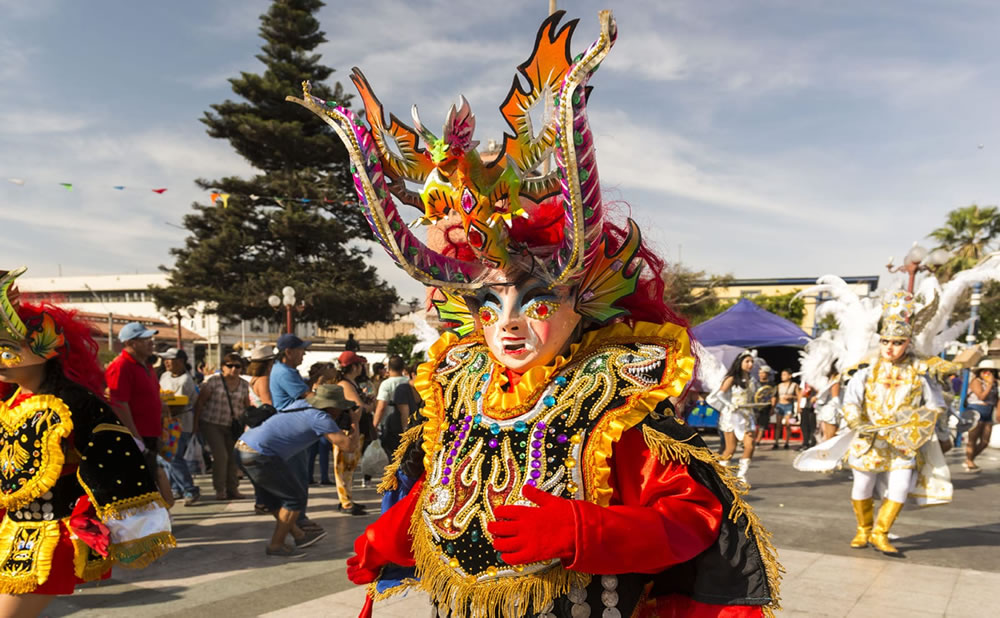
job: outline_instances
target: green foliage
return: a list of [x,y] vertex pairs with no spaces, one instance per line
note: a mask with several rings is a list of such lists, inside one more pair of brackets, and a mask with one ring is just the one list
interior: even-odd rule
[[770,312],[786,319],[800,326],[805,314],[805,299],[795,297],[799,290],[795,290],[784,294],[768,295],[759,295],[749,299],[762,308]]
[[817,322],[817,326],[818,332],[821,332],[829,330],[835,330],[839,328],[839,324],[833,315],[826,315]]
[[[152,289],[159,307],[179,308],[197,301],[216,301],[218,314],[233,319],[281,319],[267,303],[267,298],[291,284],[303,306],[297,319],[319,323],[320,327],[360,325],[389,319],[396,295],[367,264],[370,251],[347,246],[353,240],[372,236],[356,203],[346,150],[332,130],[307,110],[284,101],[285,95],[301,93],[301,81],[311,80],[315,95],[347,105],[349,97],[338,82],[331,87],[322,83],[334,73],[313,50],[326,39],[313,13],[324,4],[318,0],[275,0],[261,19],[260,36],[266,41],[257,57],[266,67],[262,75],[244,72],[229,81],[240,100],[214,104],[201,120],[210,136],[226,140],[261,173],[250,178],[228,177],[218,180],[196,180],[203,189],[232,194],[225,209],[222,204],[194,204],[194,213],[184,217],[183,224],[191,232],[183,247],[170,250],[176,265],[168,270],[170,287]],[[304,201],[264,196],[286,196],[309,199]]]
[[664,297],[667,304],[690,322],[692,326],[699,324],[729,308],[734,303],[717,299],[716,289],[728,286],[732,280],[732,275],[708,275],[703,271],[694,271],[680,264],[669,264],[664,269],[665,290]]
[[[1000,238],[1000,208],[993,206],[983,207],[973,204],[969,206],[954,209],[947,214],[945,224],[931,232],[928,236],[938,241],[940,247],[951,251],[953,255],[951,260],[934,273],[943,283],[959,272],[974,266],[984,257],[997,248],[997,242]],[[1000,284],[994,282],[984,285],[977,330],[977,342],[989,342],[1000,335]],[[970,316],[971,289],[956,303],[950,321],[954,322],[966,319]]]
[[943,282],[958,272],[972,267],[990,252],[991,246],[1000,235],[1000,210],[995,206],[983,207],[973,204],[966,207],[956,208],[948,213],[945,225],[934,230],[927,236],[938,241],[939,247],[951,251],[953,256],[951,260],[939,269],[936,274]]
[[387,356],[399,355],[407,366],[416,362],[421,362],[425,361],[423,352],[413,353],[413,347],[418,342],[418,338],[414,335],[410,334],[397,334],[390,339],[387,343]]

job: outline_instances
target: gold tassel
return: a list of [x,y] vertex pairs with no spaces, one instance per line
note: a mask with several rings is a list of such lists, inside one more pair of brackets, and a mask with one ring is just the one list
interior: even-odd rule
[[402,579],[399,584],[383,591],[379,592],[377,589],[378,580],[367,585],[367,594],[372,598],[374,602],[380,602],[398,594],[412,587],[419,587],[419,581],[411,578]]
[[733,497],[733,503],[729,517],[734,522],[738,522],[740,517],[746,517],[748,523],[745,532],[754,537],[764,565],[772,600],[762,607],[766,617],[772,618],[775,611],[780,610],[780,585],[781,575],[785,571],[778,561],[777,552],[772,543],[772,534],[764,528],[757,515],[746,503],[743,497],[748,491],[728,468],[720,464],[715,455],[705,447],[696,447],[686,442],[679,441],[653,429],[645,424],[642,429],[645,442],[661,463],[676,462],[687,464],[693,459],[707,464],[713,468]]
[[385,468],[382,480],[377,488],[378,493],[382,493],[398,489],[398,481],[395,475],[401,464],[403,456],[410,445],[420,439],[423,428],[421,424],[407,430],[401,434],[400,443],[397,447],[392,455],[390,463]]
[[125,567],[138,569],[146,567],[176,545],[176,540],[170,532],[159,532],[142,538],[111,545],[109,552],[108,559],[113,560],[114,564]]
[[490,581],[477,581],[473,575],[463,577],[444,563],[429,537],[429,533],[421,515],[425,494],[420,496],[409,531],[413,538],[413,550],[419,582],[415,584],[429,595],[436,603],[449,605],[453,618],[519,616],[539,612],[551,600],[568,593],[571,587],[587,587],[592,577],[588,574],[566,570],[557,565],[545,571],[522,576],[503,577]]

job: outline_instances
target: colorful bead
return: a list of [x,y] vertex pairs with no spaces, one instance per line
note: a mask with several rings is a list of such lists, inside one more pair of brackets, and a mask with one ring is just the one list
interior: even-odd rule
[[562,386],[566,384],[567,382],[567,378],[563,376],[557,376],[554,380],[554,381],[557,385]]
[[540,431],[535,431],[532,435],[534,436],[533,437],[537,439],[541,439],[545,436],[544,432]]
[[530,479],[525,483],[528,485],[534,487],[538,485],[534,479]]
[[542,455],[541,451],[537,450],[533,450],[531,453],[532,457],[538,458],[542,456]]
[[491,439],[488,443],[489,447],[494,449],[498,447],[498,441],[495,439]]
[[468,415],[463,419],[465,423],[470,423],[472,420],[472,416]]
[[516,421],[514,425],[514,427],[515,431],[524,433],[523,432],[527,431],[527,426],[525,422],[523,421]]
[[481,414],[477,414],[476,416],[475,414],[474,421],[477,425],[478,424],[482,421],[482,416]]
[[541,430],[543,430],[546,428],[546,424],[544,422],[540,422],[536,424],[536,427]]
[[539,470],[535,469],[536,470],[532,470],[530,474],[533,479],[537,479],[541,476],[541,472]]
[[567,457],[564,461],[564,465],[568,468],[572,468],[576,466],[577,463],[575,459],[571,457]]
[[579,444],[582,440],[580,434],[574,434],[574,435],[570,437],[570,442],[574,444]]
[[541,441],[536,439],[537,440],[532,441],[531,445],[534,449],[538,449],[542,447],[542,443]]
[[445,467],[443,470],[443,475],[446,476],[450,476],[451,472],[452,471],[450,467]]
[[501,430],[500,426],[496,423],[492,423],[489,428],[491,433],[495,435],[499,434]]
[[559,434],[556,439],[558,443],[563,444],[567,442],[569,438],[564,434]]
[[556,398],[553,396],[549,395],[544,398],[543,401],[544,404],[549,407],[554,406],[557,402]]
[[491,566],[486,569],[486,574],[490,577],[496,577],[498,573],[498,569],[494,566]]
[[447,485],[449,482],[449,478],[447,477],[442,477],[441,481],[442,485]]
[[531,467],[536,469],[541,467],[541,462],[537,460],[533,460],[530,464]]
[[477,401],[482,397],[482,393],[479,391],[475,391],[473,394],[473,398],[476,402]]
[[451,424],[448,429],[450,432],[454,432],[457,431],[457,427],[455,424]]
[[450,466],[451,465],[453,464],[454,460],[454,458],[452,457],[448,457],[445,461],[446,464]]

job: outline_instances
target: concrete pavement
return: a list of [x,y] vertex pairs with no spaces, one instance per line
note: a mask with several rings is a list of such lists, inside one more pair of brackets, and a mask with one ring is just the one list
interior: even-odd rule
[[[962,472],[957,452],[949,457],[956,489],[953,505],[923,510],[904,510],[894,531],[901,536],[896,545],[906,552],[906,559],[890,559],[870,550],[851,550],[847,545],[855,526],[848,498],[850,483],[847,473],[827,476],[799,473],[790,467],[794,451],[761,450],[749,474],[754,486],[749,499],[773,534],[786,572],[782,588],[786,616],[982,616],[991,614],[982,601],[1000,587],[1000,520],[995,509],[1000,500],[1000,453],[990,449],[979,462],[985,470],[977,476]],[[55,600],[45,615],[91,617],[143,616],[282,617],[356,616],[364,591],[348,582],[343,569],[354,539],[375,516],[355,517],[336,513],[335,489],[321,486],[311,492],[310,515],[328,530],[330,536],[309,549],[307,558],[289,561],[264,556],[264,541],[272,530],[273,520],[253,514],[251,500],[174,508],[174,518],[179,547],[145,570],[115,569],[112,579],[80,588],[75,595]],[[377,604],[375,616],[414,618],[430,614],[425,597],[413,595]],[[378,498],[373,489],[355,489],[357,496],[376,513]],[[207,477],[197,479],[209,495]]]

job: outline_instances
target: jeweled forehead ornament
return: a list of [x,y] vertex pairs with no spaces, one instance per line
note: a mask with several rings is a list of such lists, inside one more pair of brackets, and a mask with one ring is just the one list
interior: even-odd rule
[[[512,133],[505,133],[497,157],[484,161],[473,138],[476,119],[464,97],[449,112],[440,138],[423,126],[414,108],[412,128],[391,114],[387,124],[382,106],[360,69],[354,68],[352,78],[365,106],[364,119],[345,107],[312,95],[308,82],[303,84],[304,98],[286,97],[322,117],[344,141],[350,156],[354,181],[363,211],[375,235],[394,261],[416,280],[456,296],[479,289],[495,270],[506,270],[523,257],[536,263],[533,273],[549,285],[577,285],[577,311],[601,323],[625,314],[614,302],[635,291],[639,269],[630,265],[641,243],[637,227],[630,220],[628,238],[615,250],[609,249],[604,229],[605,212],[599,185],[592,133],[586,115],[590,78],[613,45],[618,32],[610,11],[601,11],[599,38],[583,53],[573,58],[569,49],[576,19],[558,28],[563,12],[552,14],[539,28],[531,56],[522,64],[500,109]],[[415,236],[397,207],[404,204],[423,210],[416,222],[433,223],[457,212],[476,260],[464,261],[432,251]],[[530,112],[550,95],[555,109],[540,127],[533,127]],[[520,233],[543,222],[553,233],[541,235]],[[548,174],[537,169],[553,154],[556,166]]]
[[916,310],[916,302],[912,294],[905,291],[899,290],[890,293],[883,301],[879,332],[879,337],[886,339],[900,340],[909,339],[921,333],[937,311],[940,298],[937,294],[924,306],[920,310]]
[[[59,349],[66,343],[61,328],[48,313],[42,312],[26,321],[21,318],[18,312],[20,294],[14,284],[15,280],[27,270],[24,266],[12,271],[0,271],[0,321],[2,328],[0,339],[24,345],[28,351],[42,359],[48,359],[58,355]],[[6,366],[16,366],[24,363],[24,357],[7,349],[0,358],[0,363]]]

